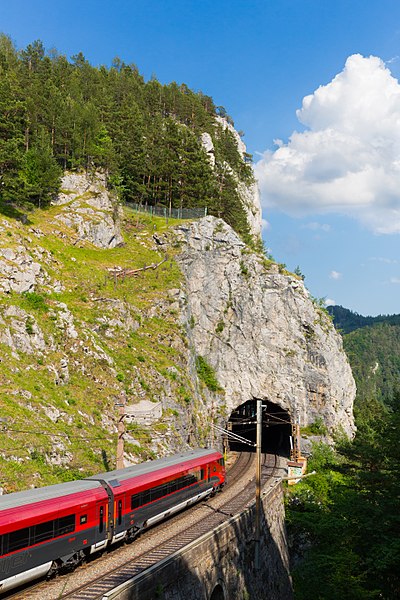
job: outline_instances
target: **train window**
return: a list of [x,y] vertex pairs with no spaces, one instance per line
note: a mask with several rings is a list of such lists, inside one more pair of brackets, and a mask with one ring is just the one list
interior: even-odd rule
[[165,496],[168,492],[168,485],[160,485],[153,489],[151,494],[152,500],[156,500],[161,498]]
[[139,493],[132,496],[131,497],[131,508],[132,510],[139,507],[143,504],[142,499],[142,494]]
[[99,512],[99,531],[100,533],[103,531],[104,527],[104,508],[105,507],[101,506]]
[[80,522],[81,526],[82,524],[86,524],[87,522],[87,515],[81,515],[80,518]]
[[118,503],[117,521],[117,524],[120,525],[121,525],[122,521],[122,500],[119,500]]
[[70,515],[57,519],[54,535],[55,533],[55,537],[67,534],[73,532],[75,528],[75,515]]
[[200,474],[200,479],[202,480],[204,479],[204,475],[205,475],[204,469],[201,469]]
[[2,556],[4,554],[3,549],[3,542],[4,536],[2,535],[0,535],[0,556]]
[[13,532],[9,534],[9,546],[8,551],[10,552],[18,550],[29,546],[29,540],[30,528],[24,528]]
[[151,494],[150,490],[146,490],[142,492],[142,498],[143,504],[147,504],[151,499]]
[[42,542],[50,539],[54,537],[54,519],[41,524],[34,526],[33,537],[32,543],[34,544]]

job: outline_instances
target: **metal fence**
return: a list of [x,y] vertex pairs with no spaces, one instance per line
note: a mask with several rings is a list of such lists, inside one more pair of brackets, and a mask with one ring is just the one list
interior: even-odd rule
[[127,206],[138,212],[144,212],[148,214],[166,218],[183,219],[192,219],[201,218],[207,216],[207,207],[199,208],[170,208],[162,206],[154,206],[145,204],[127,203]]

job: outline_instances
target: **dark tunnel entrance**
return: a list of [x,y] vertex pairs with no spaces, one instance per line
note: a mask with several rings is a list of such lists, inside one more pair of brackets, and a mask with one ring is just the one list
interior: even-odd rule
[[[289,457],[290,453],[291,419],[289,413],[277,405],[267,400],[262,400],[262,453],[267,453],[278,454],[285,457]],[[228,424],[228,430],[253,444],[256,442],[256,425],[257,403],[255,398],[244,403],[232,412]],[[255,446],[234,440],[228,435],[228,442],[230,450],[240,452],[255,452]]]

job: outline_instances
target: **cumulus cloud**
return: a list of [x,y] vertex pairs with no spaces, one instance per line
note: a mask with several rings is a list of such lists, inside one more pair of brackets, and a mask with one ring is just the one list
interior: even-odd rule
[[336,301],[332,299],[328,298],[326,298],[325,301],[325,306],[334,306],[336,305]]
[[261,221],[261,227],[263,231],[265,231],[269,230],[271,226],[269,222],[265,219],[263,218]]
[[334,270],[332,270],[329,275],[330,278],[336,280],[341,279],[342,275],[343,274]]
[[331,226],[328,224],[316,222],[310,222],[306,224],[301,227],[315,231],[321,230],[325,232],[329,232],[331,230]]
[[343,214],[355,218],[376,233],[400,233],[400,85],[380,58],[372,56],[367,58],[357,54],[349,57],[342,72],[326,85],[320,87],[312,94],[303,99],[302,108],[297,111],[297,118],[307,129],[302,132],[293,132],[287,144],[280,143],[275,151],[266,151],[254,167],[260,184],[263,203],[266,207],[278,209],[292,216],[333,213]]

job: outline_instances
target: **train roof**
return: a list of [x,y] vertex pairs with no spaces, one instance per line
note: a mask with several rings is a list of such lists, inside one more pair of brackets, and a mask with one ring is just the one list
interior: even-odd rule
[[122,481],[155,472],[164,469],[173,467],[188,462],[192,463],[208,457],[217,456],[222,456],[214,450],[206,449],[197,449],[156,460],[144,462],[124,469],[116,470],[95,475],[85,479],[21,491],[3,495],[0,496],[0,511],[48,500],[60,498],[70,495],[95,490],[103,487],[99,481],[104,481],[112,487],[118,487]]
[[182,453],[177,454],[159,459],[148,461],[126,468],[112,471],[92,476],[90,479],[103,480],[108,483],[111,487],[117,487],[121,481],[138,477],[164,469],[180,465],[187,462],[195,462],[208,457],[216,456],[223,456],[214,449],[197,449]]
[[20,506],[29,505],[33,503],[60,498],[76,493],[94,490],[102,486],[99,481],[91,481],[86,479],[47,486],[40,488],[35,488],[3,495],[0,496],[0,511]]

